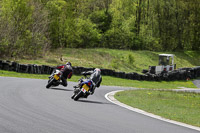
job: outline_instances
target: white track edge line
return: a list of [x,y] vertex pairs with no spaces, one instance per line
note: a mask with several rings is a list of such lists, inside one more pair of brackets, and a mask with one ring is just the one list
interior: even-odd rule
[[114,94],[121,91],[125,91],[123,90],[116,90],[118,91],[113,91],[106,94],[105,93],[105,98],[112,103],[116,104],[117,105],[125,108],[132,111],[148,116],[152,118],[153,118],[164,121],[170,123],[178,125],[184,127],[199,131],[200,131],[200,128],[198,127],[187,124],[180,122],[179,122],[172,120],[167,119],[157,115],[155,115],[151,113],[149,113],[145,111],[135,108],[132,107],[127,105],[120,102],[114,98]]

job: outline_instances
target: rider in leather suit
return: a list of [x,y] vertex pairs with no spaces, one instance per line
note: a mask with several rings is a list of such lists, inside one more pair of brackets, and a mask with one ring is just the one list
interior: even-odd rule
[[[87,76],[85,75],[90,75],[90,77],[86,80],[91,80],[93,85],[92,86],[94,87],[90,88],[90,94],[93,94],[96,88],[96,87],[100,87],[100,85],[102,81],[101,70],[99,68],[95,68],[97,69],[93,69],[95,70],[93,71],[82,72],[81,74]],[[75,87],[78,88],[80,84],[77,86]]]
[[68,61],[65,65],[57,66],[56,69],[59,69],[61,73],[61,78],[62,82],[59,83],[66,87],[68,84],[67,83],[67,79],[70,79],[72,75],[73,69],[72,68],[72,64],[69,62]]

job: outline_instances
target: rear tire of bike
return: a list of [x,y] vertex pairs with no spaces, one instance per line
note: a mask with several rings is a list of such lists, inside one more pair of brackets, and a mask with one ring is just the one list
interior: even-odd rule
[[77,101],[83,94],[83,92],[81,91],[74,97],[74,101]]
[[74,99],[75,95],[74,93],[71,97],[71,99]]

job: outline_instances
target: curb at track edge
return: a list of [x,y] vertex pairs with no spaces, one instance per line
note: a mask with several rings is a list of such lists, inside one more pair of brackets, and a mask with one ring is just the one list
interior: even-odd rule
[[149,113],[140,109],[134,108],[125,104],[120,102],[114,98],[115,93],[122,91],[125,91],[123,90],[116,90],[118,91],[113,91],[106,94],[105,93],[105,98],[112,103],[127,109],[137,113],[139,113],[149,117],[157,119],[163,121],[173,124],[188,128],[195,130],[200,131],[200,128],[198,127],[187,124],[180,122],[164,118],[160,116],[152,114],[153,113]]

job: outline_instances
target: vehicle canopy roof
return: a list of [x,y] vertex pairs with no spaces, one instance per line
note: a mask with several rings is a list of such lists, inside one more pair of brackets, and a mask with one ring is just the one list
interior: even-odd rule
[[[159,54],[159,65],[169,65],[174,64],[174,55],[172,54]],[[171,58],[171,59],[170,60],[170,58]]]
[[174,55],[172,54],[159,54],[159,56],[163,56],[174,57]]

